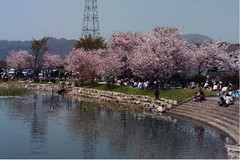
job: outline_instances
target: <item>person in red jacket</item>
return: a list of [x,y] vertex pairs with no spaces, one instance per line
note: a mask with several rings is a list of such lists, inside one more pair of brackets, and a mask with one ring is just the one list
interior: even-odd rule
[[199,92],[199,100],[200,102],[204,100],[206,100],[204,92],[200,89]]

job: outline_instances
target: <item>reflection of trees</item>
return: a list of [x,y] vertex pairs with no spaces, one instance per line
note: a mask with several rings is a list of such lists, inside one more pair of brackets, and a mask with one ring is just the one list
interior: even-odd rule
[[75,134],[77,136],[83,137],[82,142],[83,146],[83,150],[84,158],[95,158],[96,148],[96,146],[98,142],[99,134],[101,130],[103,125],[104,125],[102,120],[100,116],[100,110],[98,109],[94,110],[90,110],[83,107],[74,107],[68,115],[68,124],[70,128]]
[[[173,121],[167,121],[165,117],[157,119],[145,118],[137,114],[131,114],[124,112],[106,111],[95,109],[87,109],[84,113],[84,101],[81,107],[74,107],[72,111],[68,115],[68,126],[73,134],[75,136],[83,139],[83,145],[85,156],[84,158],[95,158],[96,152],[102,149],[97,147],[100,142],[106,146],[107,146],[107,150],[106,157],[101,158],[171,158],[187,158],[185,157],[194,158],[205,158],[210,155],[204,155],[204,153],[209,154],[209,151],[218,144],[214,143],[210,143],[202,137],[201,142],[201,146],[208,146],[205,148],[199,146],[199,138],[195,134],[193,126],[181,121],[177,123]],[[220,147],[215,149],[217,153],[222,152]],[[202,151],[201,153],[198,149]]]
[[38,99],[38,95],[34,95],[33,113],[32,117],[31,134],[32,141],[34,146],[32,148],[31,153],[35,154],[37,153],[41,153],[41,152],[44,147],[45,138],[46,130],[46,120],[42,109],[43,109],[41,104],[40,104]]
[[8,102],[7,106],[8,108],[7,112],[10,119],[11,120],[16,120],[21,121],[22,125],[23,123],[27,123],[31,120],[30,119],[32,113],[33,107],[32,108],[33,103],[32,96],[31,97],[23,98],[17,98],[6,101]]
[[[127,156],[132,154],[142,158],[154,158],[163,157],[167,154],[173,151],[169,150],[163,149],[161,142],[165,143],[168,139],[167,134],[171,128],[171,125],[167,124],[172,122],[162,122],[158,120],[148,119],[142,117],[136,114],[135,115],[131,115],[125,112],[105,111],[96,109],[89,110],[87,109],[84,113],[84,101],[82,106],[73,108],[73,110],[68,115],[68,125],[70,129],[75,136],[83,137],[83,141],[84,153],[88,154],[83,158],[94,158],[97,144],[103,139],[106,141],[101,143],[108,143],[109,149],[113,155],[117,155],[120,157],[131,158]],[[166,127],[162,128],[162,123],[166,123]],[[163,154],[164,156],[160,156],[159,154]],[[111,157],[103,157],[106,158],[113,158]],[[158,151],[162,148],[161,152]],[[163,135],[163,137],[158,135]],[[163,153],[166,151],[166,154]]]
[[[48,118],[49,117],[57,116],[58,115],[60,111],[60,107],[59,102],[60,104],[63,100],[61,102],[61,97],[51,94],[43,94],[45,95],[38,94],[34,94],[25,98],[17,98],[10,101],[8,108],[8,117],[11,117],[11,120],[18,121],[22,124],[23,123],[30,123],[31,125],[30,129],[31,137],[32,144],[31,151],[34,154],[39,153],[43,149],[45,142],[46,131]],[[51,105],[55,105],[54,109],[48,107]]]
[[44,137],[43,136],[45,135],[46,129],[46,121],[43,110],[42,106],[40,106],[38,99],[38,95],[34,95],[33,113],[32,118],[32,125],[31,130],[33,141],[39,142],[43,142],[44,141]]
[[[206,154],[209,154],[209,150],[214,150],[216,153],[223,152],[222,147],[218,147],[219,140],[213,140],[213,144],[208,142],[212,138],[208,134],[209,131],[205,129],[204,136],[197,136],[193,126],[180,120],[176,124],[173,119],[165,116],[154,119],[140,115],[142,114],[124,112],[108,111],[102,110],[95,106],[101,105],[103,107],[110,104],[104,103],[92,103],[84,101],[74,100],[67,96],[53,95],[55,94],[45,95],[38,94],[40,95],[33,95],[26,99],[19,99],[12,103],[8,108],[8,114],[16,120],[22,120],[31,124],[31,128],[30,128],[33,145],[32,150],[33,153],[37,153],[45,147],[47,130],[48,126],[47,122],[52,120],[54,121],[62,116],[64,121],[66,113],[67,129],[63,130],[70,130],[70,140],[74,140],[73,145],[80,145],[82,146],[74,150],[79,150],[81,158],[195,158],[212,158],[208,155],[204,155],[206,150]],[[105,155],[105,157],[99,157],[99,153]],[[49,106],[54,106],[54,108],[50,108]],[[68,133],[65,137],[69,137]],[[215,138],[219,138],[216,134]],[[106,149],[100,148],[104,146]]]

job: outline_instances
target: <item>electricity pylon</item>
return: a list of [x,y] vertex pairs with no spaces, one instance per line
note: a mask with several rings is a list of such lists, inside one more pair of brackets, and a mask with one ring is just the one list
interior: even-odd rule
[[84,17],[83,22],[82,37],[84,37],[90,35],[94,38],[98,37],[100,36],[99,25],[98,17],[97,4],[97,0],[85,0],[85,4]]

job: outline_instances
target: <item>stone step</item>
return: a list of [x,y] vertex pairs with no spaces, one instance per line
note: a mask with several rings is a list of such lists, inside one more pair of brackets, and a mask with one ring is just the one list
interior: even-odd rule
[[[239,127],[231,125],[228,124],[230,123],[227,123],[218,119],[217,119],[204,115],[197,114],[190,111],[181,111],[171,110],[169,111],[168,112],[168,113],[180,115],[195,119],[199,120],[211,125],[211,124],[228,133],[233,133],[233,135],[239,135]],[[236,140],[238,140],[237,138]]]
[[177,108],[181,108],[190,109],[194,111],[195,110],[196,112],[207,111],[222,115],[228,115],[228,116],[236,118],[237,121],[239,118],[239,112],[234,110],[229,110],[229,107],[208,107],[204,106],[200,107],[197,107],[193,105],[186,104],[182,104],[182,105],[174,107],[173,109]]
[[195,113],[197,115],[202,115],[210,117],[221,120],[232,125],[239,127],[239,119],[234,116],[222,114],[216,114],[219,112],[210,112],[203,110],[196,111],[194,108],[184,108],[182,107],[180,108],[177,107],[173,109],[169,112],[173,111],[180,112],[186,112]]
[[221,107],[217,105],[215,106],[204,105],[202,104],[203,105],[196,104],[194,104],[198,102],[193,102],[195,103],[190,104],[192,103],[185,103],[181,105],[177,106],[178,107],[185,106],[183,107],[195,108],[197,110],[203,109],[206,110],[218,110],[220,112],[233,113],[234,115],[234,113],[238,114],[239,112],[239,107],[235,105],[231,105],[228,107]]
[[[238,121],[235,119],[233,119],[226,117],[214,114],[211,114],[202,112],[200,113],[195,113],[197,116],[200,115],[208,116],[215,119],[218,119],[226,123],[229,123],[229,125],[233,125],[234,126],[239,127],[239,121]],[[194,113],[190,110],[182,110],[178,111],[180,110],[176,110],[174,111],[178,112],[182,111],[186,113],[187,112],[189,112]]]
[[[215,104],[215,102],[217,102],[221,100],[218,98],[219,97],[210,99],[207,97],[205,101],[202,101],[202,103]],[[187,102],[192,102],[192,100],[191,100]],[[236,104],[238,103],[236,102],[235,102]]]
[[[219,107],[218,102],[216,101],[213,103],[208,103],[207,101],[203,102],[198,102],[190,101],[192,102],[183,103],[185,104],[199,106],[199,107],[203,106],[214,107]],[[238,104],[233,104],[235,105],[229,105],[229,107],[227,108],[234,109],[235,109],[239,111],[239,107]]]
[[193,113],[179,112],[172,111],[168,113],[175,115],[173,114],[175,114],[198,120],[215,127],[218,128],[224,132],[228,134],[238,143],[239,143],[239,127],[235,127],[231,125],[225,123],[219,120],[204,116],[192,114]]

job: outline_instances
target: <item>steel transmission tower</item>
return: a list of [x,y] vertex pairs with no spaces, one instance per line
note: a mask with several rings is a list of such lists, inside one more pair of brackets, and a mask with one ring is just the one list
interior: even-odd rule
[[84,17],[83,22],[82,37],[84,37],[90,35],[94,38],[98,37],[100,36],[99,25],[98,17],[97,4],[97,0],[85,0],[85,4]]

